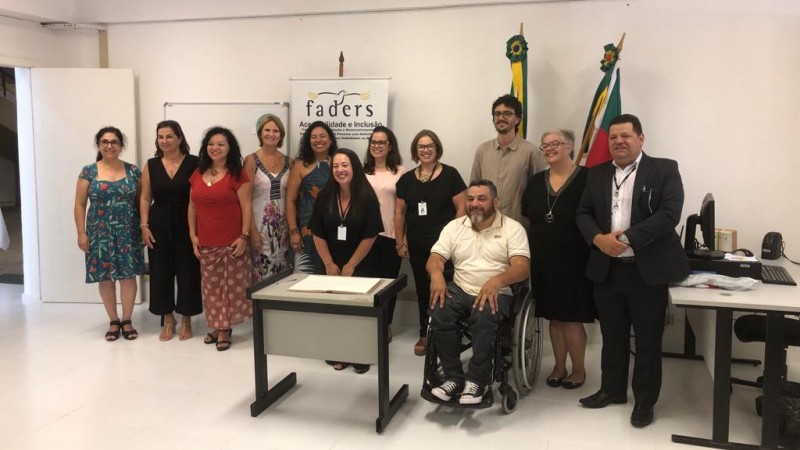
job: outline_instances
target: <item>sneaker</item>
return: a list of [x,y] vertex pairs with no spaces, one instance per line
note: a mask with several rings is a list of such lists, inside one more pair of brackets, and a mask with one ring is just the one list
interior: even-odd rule
[[459,401],[460,404],[465,405],[463,404],[469,405],[478,404],[482,402],[485,391],[485,387],[470,381],[466,381],[465,386],[461,394]]
[[448,380],[439,386],[431,389],[431,393],[435,396],[441,400],[446,401],[450,401],[454,395],[458,393],[462,386],[457,382]]

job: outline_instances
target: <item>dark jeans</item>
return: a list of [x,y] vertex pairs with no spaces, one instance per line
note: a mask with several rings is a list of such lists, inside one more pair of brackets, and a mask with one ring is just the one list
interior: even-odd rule
[[611,395],[626,395],[627,390],[630,353],[630,330],[633,325],[636,350],[632,383],[632,387],[636,403],[652,406],[658,401],[662,380],[662,339],[668,296],[668,289],[667,285],[649,286],[641,279],[635,264],[629,264],[613,261],[604,282],[595,284],[594,292],[603,340],[601,363],[602,375],[601,390]]
[[[437,307],[429,310],[435,348],[447,379],[463,382],[465,378],[478,384],[486,385],[492,382],[492,363],[495,346],[495,336],[499,320],[510,316],[512,296],[499,295],[497,315],[492,313],[487,302],[482,311],[472,306],[476,298],[468,294],[451,281],[447,286],[451,297],[446,299],[443,307]],[[471,335],[472,357],[465,377],[460,357],[460,341],[457,331],[459,321],[466,321]]]

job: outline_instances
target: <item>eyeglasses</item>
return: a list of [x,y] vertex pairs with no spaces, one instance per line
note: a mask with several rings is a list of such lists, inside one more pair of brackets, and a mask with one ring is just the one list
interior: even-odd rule
[[544,143],[539,146],[540,151],[545,151],[549,149],[555,149],[564,144],[565,144],[565,142],[557,141],[553,141],[549,143]]
[[417,144],[416,148],[417,148],[418,151],[435,151],[436,149],[436,144],[432,143],[430,144]]
[[494,118],[498,118],[502,117],[505,118],[509,118],[515,115],[515,111],[494,111],[492,115],[493,115]]
[[369,142],[370,146],[377,147],[384,147],[387,145],[388,141],[384,140],[370,140]]
[[100,146],[106,147],[109,146],[118,146],[120,145],[120,141],[116,140],[102,140],[99,142]]

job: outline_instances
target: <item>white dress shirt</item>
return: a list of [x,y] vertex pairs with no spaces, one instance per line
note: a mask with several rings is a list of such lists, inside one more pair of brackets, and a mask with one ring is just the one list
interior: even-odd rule
[[[636,169],[641,160],[643,151],[633,163],[623,168],[619,167],[613,160],[612,163],[615,167],[615,175],[612,180],[611,193],[611,232],[630,229],[632,203],[636,173]],[[633,248],[629,247],[617,257],[633,257],[634,253]]]

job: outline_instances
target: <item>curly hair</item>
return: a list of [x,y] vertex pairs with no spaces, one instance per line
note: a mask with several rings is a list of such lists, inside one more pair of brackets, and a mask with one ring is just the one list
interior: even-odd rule
[[212,161],[208,153],[207,148],[212,137],[216,135],[221,135],[226,138],[229,148],[225,166],[234,178],[238,180],[241,175],[243,166],[241,152],[239,144],[232,132],[228,129],[220,126],[216,126],[207,130],[203,139],[199,153],[199,160],[198,171],[202,174],[211,167]]

